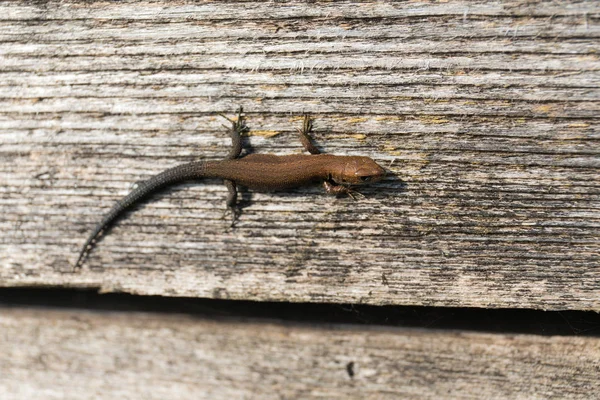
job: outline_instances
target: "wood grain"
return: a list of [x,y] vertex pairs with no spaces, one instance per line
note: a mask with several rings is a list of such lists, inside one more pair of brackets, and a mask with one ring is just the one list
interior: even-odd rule
[[0,398],[5,399],[102,399],[106,398],[183,399],[280,398],[373,399],[401,398],[416,399],[510,398],[515,399],[588,399],[600,396],[597,378],[600,368],[600,339],[596,337],[577,337],[514,335],[339,325],[298,325],[264,321],[209,320],[190,316],[149,313],[124,313],[24,308],[17,307],[0,309]]
[[[291,2],[276,5],[259,2],[36,2],[24,1],[0,2],[0,286],[73,286],[162,295],[265,300],[386,304],[600,310],[600,151],[599,147],[600,69],[597,46],[600,35],[600,7],[597,2],[479,2],[409,3]],[[396,175],[363,190],[366,198],[355,201],[325,197],[317,187],[283,193],[245,193],[240,223],[232,230],[223,218],[225,190],[219,181],[184,184],[156,196],[119,223],[98,245],[81,273],[70,273],[80,247],[95,223],[136,182],[184,161],[223,158],[229,144],[218,113],[231,113],[243,104],[254,135],[248,139],[254,151],[281,154],[301,151],[295,133],[303,111],[316,117],[316,138],[323,151],[371,156]]]

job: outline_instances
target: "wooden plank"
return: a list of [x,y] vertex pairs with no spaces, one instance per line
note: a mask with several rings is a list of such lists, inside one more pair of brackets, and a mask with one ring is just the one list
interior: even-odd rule
[[588,399],[600,396],[600,388],[597,377],[600,370],[600,339],[596,337],[572,337],[498,334],[342,325],[302,325],[250,320],[212,320],[182,315],[147,313],[125,313],[16,307],[0,309],[0,398],[5,399],[111,399],[115,398],[178,399],[282,398],[371,399],[393,398],[422,399],[504,398],[525,399]]
[[[183,2],[36,2],[23,0],[0,3],[0,278],[0,286],[73,286],[162,295],[264,300],[386,304],[600,310],[600,158],[598,118],[600,107],[600,64],[596,49],[600,31],[598,2],[532,3],[528,1],[503,2],[389,3],[290,2],[276,6],[256,1],[198,4]],[[396,175],[363,190],[365,200],[330,199],[318,188],[297,189],[287,193],[244,193],[243,214],[234,230],[222,218],[225,190],[219,181],[181,185],[156,196],[118,224],[98,245],[80,274],[69,271],[88,232],[115,201],[127,193],[133,183],[179,163],[197,159],[218,159],[227,153],[228,139],[217,113],[232,113],[238,105],[244,105],[253,134],[248,140],[255,151],[282,154],[301,151],[295,133],[304,110],[316,116],[316,140],[327,153],[370,155]]]

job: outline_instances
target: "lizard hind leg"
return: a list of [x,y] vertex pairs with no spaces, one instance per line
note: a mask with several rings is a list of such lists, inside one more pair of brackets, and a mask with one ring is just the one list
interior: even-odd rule
[[227,194],[226,204],[227,208],[223,216],[224,219],[229,211],[232,215],[231,227],[233,227],[240,213],[239,207],[237,205],[237,190],[235,182],[230,180],[224,180],[224,184],[228,190],[228,196]]
[[[221,113],[222,117],[228,120],[231,124],[229,131],[232,141],[232,147],[229,153],[225,158],[227,160],[232,160],[238,158],[242,150],[242,135],[248,132],[249,129],[245,122],[245,117],[243,114],[243,108],[241,105],[238,109],[237,119],[231,119]],[[237,189],[234,181],[225,179],[224,183],[228,191],[226,202],[227,209],[223,215],[224,219],[229,211],[231,213],[232,217],[231,227],[233,227],[240,213],[239,208],[237,205]]]
[[245,122],[246,120],[243,114],[243,107],[239,106],[237,119],[231,119],[222,114],[219,115],[228,120],[231,124],[231,127],[227,129],[229,129],[229,133],[232,140],[232,146],[229,154],[224,158],[229,160],[238,158],[241,153],[242,149],[242,135],[246,134],[249,130],[249,129]]

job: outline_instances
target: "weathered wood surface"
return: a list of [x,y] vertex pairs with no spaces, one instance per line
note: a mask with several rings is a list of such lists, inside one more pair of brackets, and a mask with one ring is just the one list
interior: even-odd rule
[[[600,310],[600,129],[599,2],[532,2],[352,3],[174,2],[36,2],[22,0],[0,4],[0,285],[84,286],[136,293],[290,301]],[[252,194],[235,229],[221,219],[226,191],[218,181],[181,185],[154,198],[119,223],[98,245],[80,274],[69,272],[86,235],[106,211],[138,181],[184,161],[219,158],[227,153],[228,140],[217,113],[231,113],[242,104],[255,134],[249,140],[255,151],[282,154],[301,151],[294,131],[304,110],[316,116],[316,140],[329,153],[370,155],[398,176],[363,190],[367,198],[356,201],[326,197],[318,187],[289,192]]]
[[251,321],[215,321],[187,316],[146,313],[123,313],[21,308],[0,308],[0,396],[3,400],[22,399],[112,399],[117,398],[176,399],[282,399],[314,398],[335,399],[375,399],[392,398],[415,399],[466,398],[489,399],[590,399],[600,397],[600,337],[549,337],[409,329],[362,327],[350,325],[313,326]]

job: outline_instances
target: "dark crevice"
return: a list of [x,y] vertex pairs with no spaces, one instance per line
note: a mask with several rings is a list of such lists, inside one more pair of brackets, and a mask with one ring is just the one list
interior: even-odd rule
[[50,308],[127,313],[138,312],[188,315],[199,319],[222,320],[266,320],[305,324],[353,324],[357,325],[488,332],[494,333],[575,336],[600,336],[600,314],[592,311],[549,311],[518,309],[495,309],[407,306],[380,306],[349,304],[329,304],[237,301],[231,300],[131,295],[127,294],[100,294],[94,290],[35,288],[0,288],[0,314],[2,307]]

